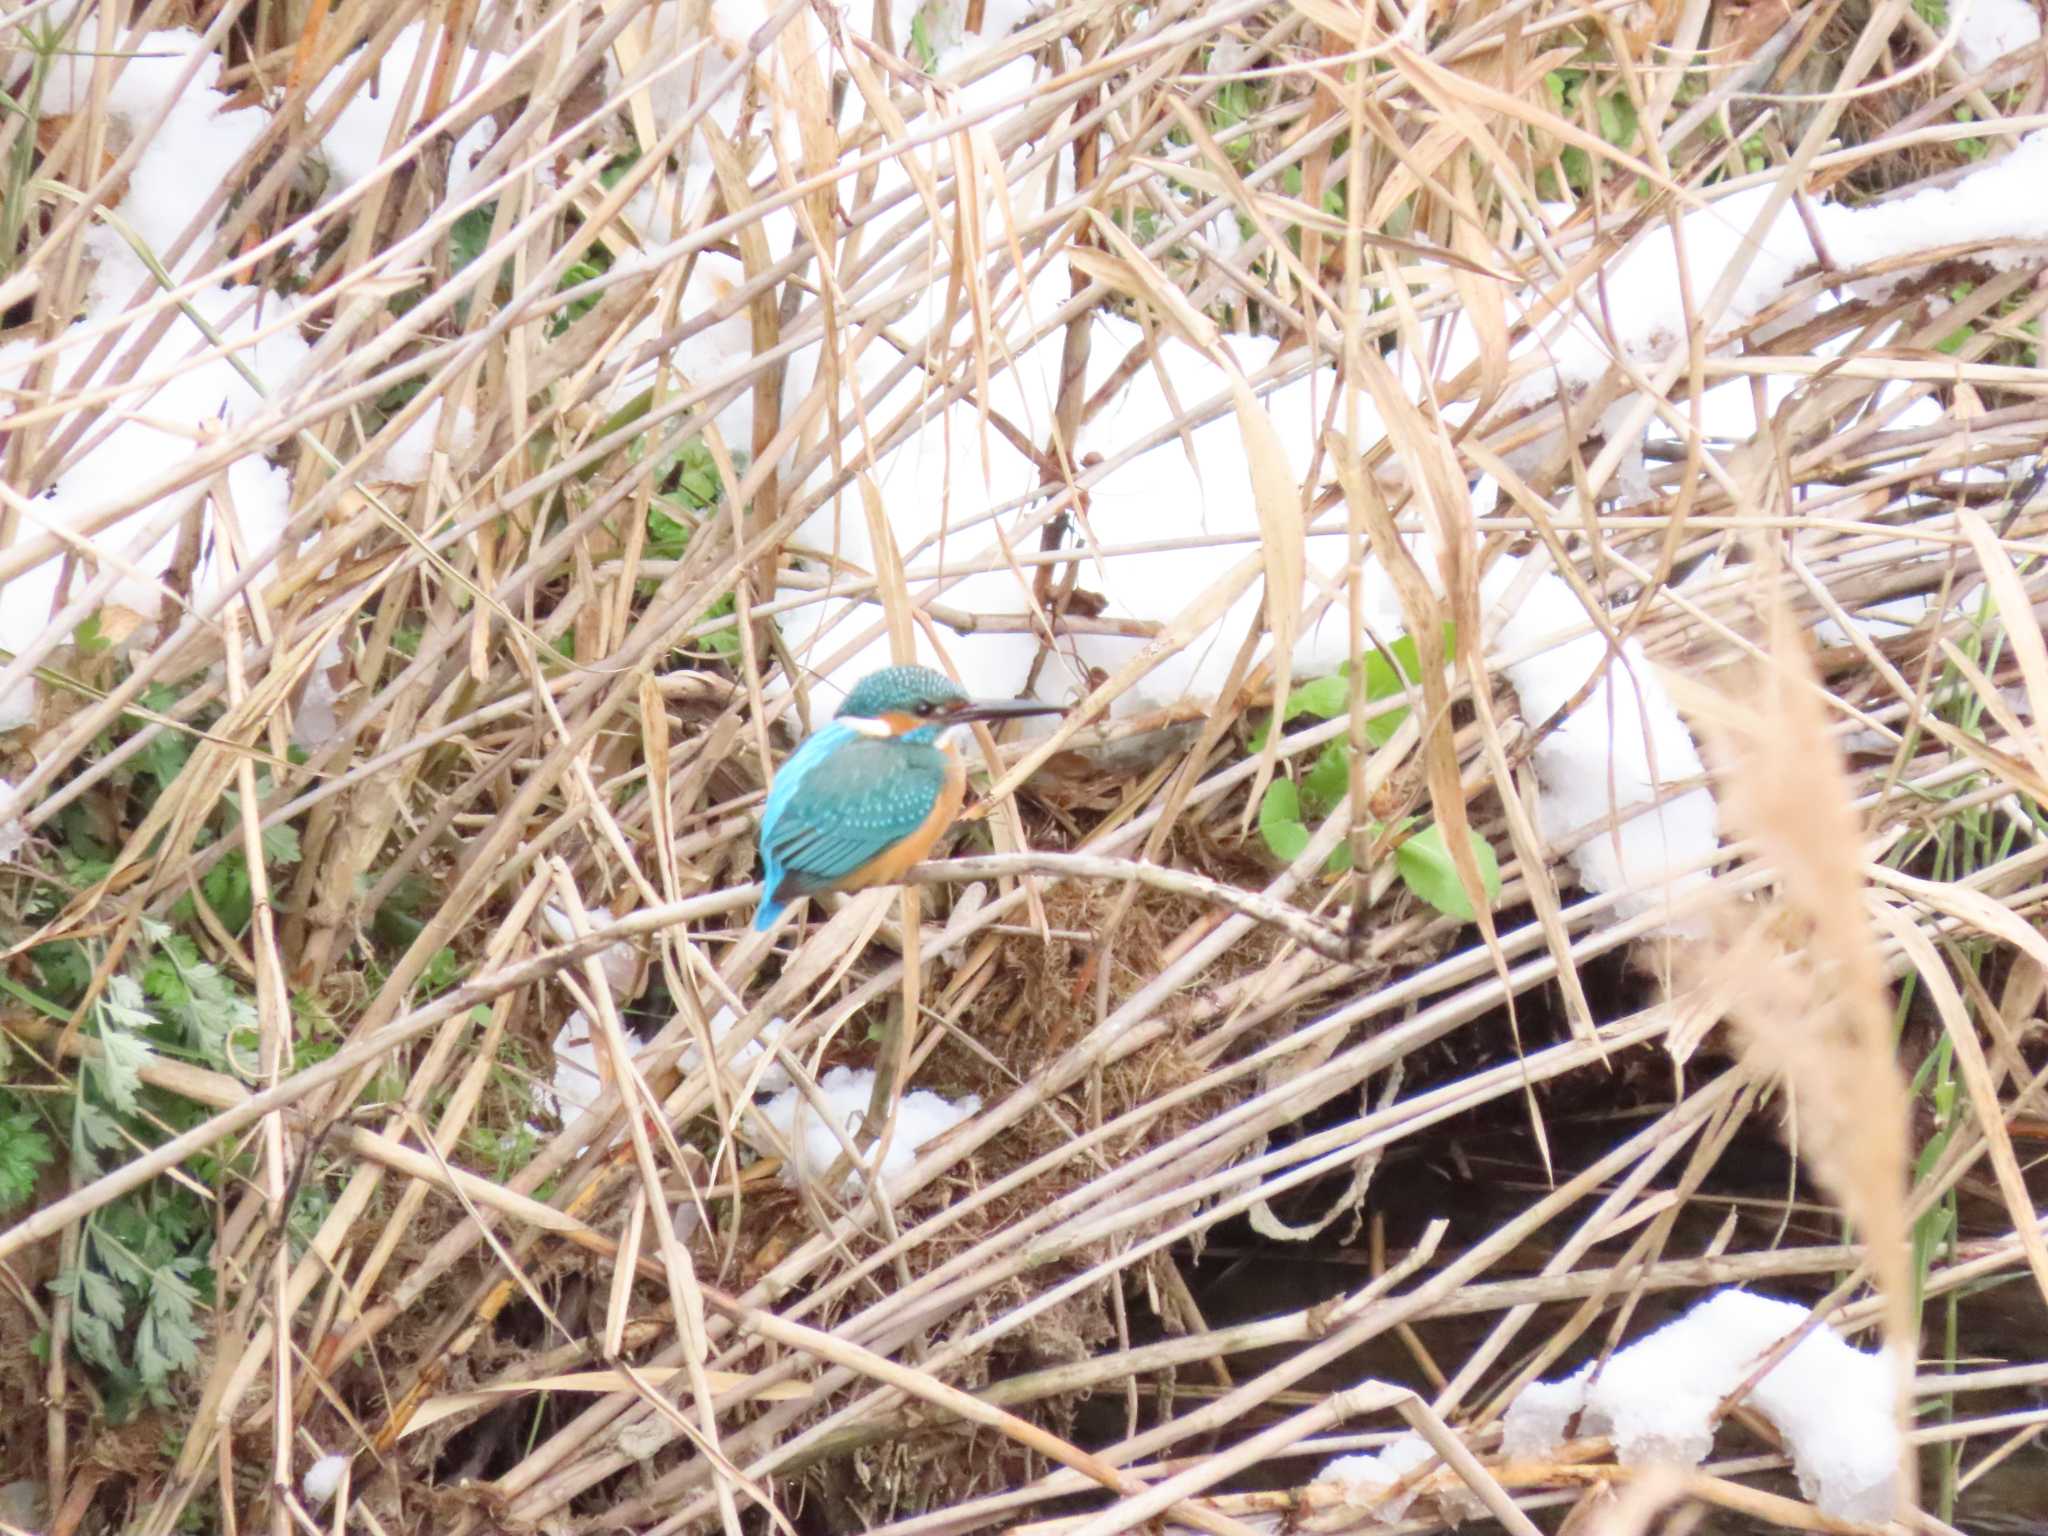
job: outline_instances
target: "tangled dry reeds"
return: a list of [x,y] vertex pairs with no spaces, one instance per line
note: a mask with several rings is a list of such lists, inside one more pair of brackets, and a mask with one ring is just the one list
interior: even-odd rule
[[[1641,1530],[1686,1503],[1752,1528],[1845,1529],[1787,1470],[1789,1435],[1729,1394],[1721,1460],[1660,1472],[1580,1424],[1544,1457],[1503,1455],[1500,1421],[1521,1387],[1611,1353],[1707,1289],[1756,1285],[1891,1353],[1905,1452],[1899,1530],[1990,1529],[2047,1499],[2048,1253],[2038,1223],[2048,665],[2041,636],[2048,56],[2010,3],[1843,3],[854,0],[14,0],[0,17],[0,745],[1,1377],[23,1408],[0,1427],[0,1521],[45,1532],[787,1530],[1433,1529],[1472,1510],[1508,1529]],[[753,818],[775,762],[863,669],[913,657],[1069,706],[1049,735],[978,743],[979,810],[915,880],[753,935]],[[1400,1431],[1422,1442],[1390,1490],[1318,1475]]]

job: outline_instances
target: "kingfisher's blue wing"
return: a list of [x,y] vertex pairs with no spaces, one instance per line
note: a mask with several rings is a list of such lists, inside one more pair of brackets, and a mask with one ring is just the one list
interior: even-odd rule
[[936,748],[901,741],[870,738],[836,723],[806,740],[776,775],[761,822],[760,842],[765,868],[764,899],[755,927],[767,928],[791,898],[826,888],[854,873],[922,826],[945,785],[946,759]]

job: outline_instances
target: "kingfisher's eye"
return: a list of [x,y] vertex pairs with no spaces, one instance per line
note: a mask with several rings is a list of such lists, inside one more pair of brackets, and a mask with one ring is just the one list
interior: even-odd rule
[[915,713],[921,717],[929,717],[935,712],[936,706],[932,700],[922,700],[915,705]]

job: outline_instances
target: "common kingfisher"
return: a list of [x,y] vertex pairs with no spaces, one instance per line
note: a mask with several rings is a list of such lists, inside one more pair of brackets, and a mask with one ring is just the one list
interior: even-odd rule
[[1060,712],[1059,707],[1028,700],[974,700],[945,675],[924,666],[887,668],[863,678],[848,694],[833,721],[804,740],[774,776],[760,823],[760,846],[765,867],[764,896],[753,926],[764,932],[794,899],[818,892],[855,890],[893,883],[924,857],[956,817],[964,801],[966,771],[957,746],[973,722]]

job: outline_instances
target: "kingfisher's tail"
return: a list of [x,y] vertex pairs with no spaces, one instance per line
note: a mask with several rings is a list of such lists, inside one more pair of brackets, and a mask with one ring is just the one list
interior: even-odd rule
[[786,909],[787,900],[764,899],[758,909],[752,927],[756,932],[764,932],[770,929]]

